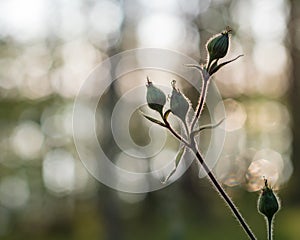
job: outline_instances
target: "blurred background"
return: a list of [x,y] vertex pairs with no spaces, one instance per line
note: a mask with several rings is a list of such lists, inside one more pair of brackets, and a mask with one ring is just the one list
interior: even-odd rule
[[[231,48],[228,59],[244,53],[244,57],[220,70],[214,78],[223,98],[227,115],[226,126],[227,137],[220,160],[214,171],[243,214],[259,239],[266,239],[264,218],[256,212],[256,203],[262,184],[262,176],[268,177],[281,198],[282,208],[275,219],[275,239],[299,239],[300,201],[299,187],[300,181],[299,165],[300,151],[300,86],[298,81],[300,74],[300,26],[300,2],[295,0],[264,0],[260,1],[226,0],[151,0],[122,1],[98,0],[1,0],[0,5],[0,126],[0,238],[5,240],[16,239],[77,239],[125,240],[145,239],[247,239],[242,230],[206,179],[198,179],[196,168],[191,168],[176,182],[164,189],[146,194],[132,194],[115,191],[96,181],[86,170],[77,155],[72,136],[72,117],[73,103],[77,93],[91,70],[102,61],[122,51],[142,47],[154,47],[171,49],[187,55],[200,62],[206,60],[205,43],[213,35],[222,31],[228,25],[234,29],[231,40]],[[116,98],[123,92],[116,86],[107,92],[105,98],[112,103],[104,114],[110,115]],[[193,90],[187,86],[182,90],[196,105],[196,96],[192,97]],[[137,143],[143,144],[145,132],[138,130],[140,135],[134,134]],[[107,133],[103,146],[111,146],[111,133]],[[109,153],[112,158],[120,156],[118,150]]]

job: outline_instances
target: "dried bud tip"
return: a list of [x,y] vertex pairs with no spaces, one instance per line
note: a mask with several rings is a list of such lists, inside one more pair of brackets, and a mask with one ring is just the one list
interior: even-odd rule
[[152,84],[152,83],[147,75],[147,81],[146,85],[147,87]]
[[176,89],[176,80],[172,80],[171,85],[173,89]]
[[225,27],[227,28],[221,33],[223,34],[227,34],[232,32],[234,30],[229,26]]

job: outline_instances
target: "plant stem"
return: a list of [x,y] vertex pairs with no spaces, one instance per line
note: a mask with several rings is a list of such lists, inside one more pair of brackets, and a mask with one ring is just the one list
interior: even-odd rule
[[[216,190],[222,197],[240,224],[251,240],[256,240],[255,236],[237,208],[231,199],[227,194],[223,188],[209,168],[200,153],[195,146],[195,142],[193,141],[192,145],[190,144],[178,134],[174,131],[167,121],[166,122],[166,128],[170,130],[171,132],[176,138],[182,142],[189,148],[193,151],[201,165],[207,174],[211,182],[214,186]],[[269,237],[270,235],[271,237],[270,231],[269,229]],[[273,240],[270,237],[269,240]],[[268,228],[271,229],[271,226]]]
[[[211,182],[222,197],[231,210],[234,215],[241,225],[248,236],[251,240],[256,240],[256,238],[249,227],[239,211],[231,199],[227,194],[223,188],[209,168],[204,160],[204,159],[198,150],[196,146],[194,135],[191,134],[190,138],[191,141],[190,146],[191,150],[193,151],[201,165],[207,174]],[[206,99],[208,88],[210,81],[210,76],[207,72],[206,69],[201,70],[201,71],[203,79],[202,82],[202,87],[201,92],[198,103],[196,113],[192,122],[191,127],[191,133],[193,132],[193,129],[196,123],[200,117],[203,110]]]
[[272,240],[272,220],[273,218],[268,219],[270,218],[267,219],[268,234],[268,240]]
[[210,170],[200,153],[195,146],[192,149],[201,165],[207,174],[210,180],[216,189],[222,197],[229,207],[234,215],[237,219],[250,239],[252,240],[256,240],[256,238],[249,227],[239,211],[231,199],[227,194],[214,175]]
[[164,127],[168,129],[174,136],[188,147],[190,148],[191,147],[190,143],[188,143],[186,139],[185,139],[181,136],[174,130],[166,119],[164,119],[165,126]]
[[[221,195],[225,202],[229,207],[232,212],[248,236],[251,240],[256,240],[255,236],[237,208],[231,199],[227,194],[223,188],[209,168],[204,160],[204,159],[200,153],[197,149],[195,145],[195,142],[192,137],[192,144],[189,143],[178,134],[172,128],[166,120],[165,125],[166,123],[166,128],[170,130],[173,135],[179,140],[182,142],[189,148],[193,151],[201,165],[207,174],[211,182],[215,188],[217,192]],[[272,240],[270,229],[271,229],[271,224],[269,221],[269,240]]]
[[[198,150],[196,145],[195,136],[194,127],[196,123],[200,117],[204,107],[206,100],[207,93],[210,80],[210,76],[206,69],[202,69],[201,67],[194,65],[189,66],[194,67],[201,71],[202,77],[202,86],[200,95],[195,114],[191,124],[190,131],[187,130],[189,137],[189,142],[181,136],[173,129],[165,118],[164,119],[165,127],[170,130],[170,131],[176,138],[182,142],[189,148],[193,151],[201,165],[207,174],[211,182],[217,191],[222,197],[225,202],[229,207],[233,214],[239,222],[242,227],[248,236],[252,240],[256,240],[255,236],[237,208],[231,199],[227,194],[207,165],[204,159]],[[272,240],[271,233],[271,223],[269,223],[269,240]],[[187,125],[184,126],[187,127]]]
[[198,104],[197,106],[196,113],[192,121],[191,128],[191,132],[193,131],[194,127],[200,116],[204,107],[204,106],[206,99],[207,92],[210,80],[210,76],[203,71],[207,71],[205,70],[203,70],[202,73],[203,76],[202,85],[201,91]]
[[208,176],[211,182],[222,197],[231,210],[234,215],[235,216],[246,233],[251,240],[256,240],[256,238],[249,227],[239,211],[231,199],[227,194],[223,188],[209,168],[197,148],[193,132],[193,129],[201,114],[203,110],[206,99],[208,87],[210,82],[210,76],[205,69],[200,69],[203,77],[201,93],[199,99],[195,115],[192,121],[190,131],[190,142],[188,142],[182,137],[173,130],[169,123],[165,119],[166,128],[168,128],[174,136],[182,142],[189,148],[193,151],[201,165],[204,169]]

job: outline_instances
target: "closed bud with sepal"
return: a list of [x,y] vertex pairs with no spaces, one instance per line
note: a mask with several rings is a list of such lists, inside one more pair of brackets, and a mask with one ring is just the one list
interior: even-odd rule
[[158,111],[162,116],[163,114],[163,108],[166,102],[166,97],[162,90],[161,90],[153,85],[153,84],[149,79],[147,76],[147,93],[146,97],[148,105],[151,109]]
[[174,80],[173,79],[172,84],[173,89],[172,91],[170,103],[171,112],[178,117],[185,123],[186,121],[186,116],[190,106],[190,104],[187,98],[177,89],[176,88],[175,83],[176,85],[176,81]]
[[277,197],[271,188],[268,186],[267,179],[265,179],[265,185],[262,191],[258,201],[258,208],[259,212],[263,214],[269,221],[271,221],[276,212],[279,210],[279,202]]
[[231,31],[232,30],[228,27],[226,30],[219,34],[213,37],[208,41],[206,46],[209,56],[209,61],[211,62],[216,59],[219,59],[225,57],[228,51],[229,47],[229,34]]

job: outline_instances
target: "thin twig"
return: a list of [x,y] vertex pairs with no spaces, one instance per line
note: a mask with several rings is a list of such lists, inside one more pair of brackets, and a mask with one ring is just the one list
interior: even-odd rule
[[196,130],[195,129],[192,133],[191,132],[192,136],[194,136],[204,130],[211,129],[213,129],[217,127],[221,124],[222,124],[225,119],[224,117],[223,119],[219,121],[219,122],[215,124],[211,124],[205,125]]
[[273,239],[272,234],[272,217],[271,219],[267,219],[267,223],[268,233],[268,240],[272,240]]
[[217,192],[221,195],[223,199],[229,207],[232,212],[241,225],[244,230],[247,234],[250,239],[252,240],[256,240],[255,236],[237,208],[231,199],[227,194],[216,178],[207,165],[199,151],[198,151],[194,141],[193,142],[192,144],[188,143],[187,141],[174,131],[167,121],[165,122],[166,126],[165,127],[169,129],[174,136],[182,142],[189,148],[193,151],[201,165],[207,174],[211,182],[215,188]]
[[187,137],[191,136],[190,135],[190,132],[188,126],[186,122],[183,123],[184,125]]
[[174,130],[166,119],[164,119],[165,126],[164,127],[168,129],[174,136],[188,147],[190,148],[191,146],[189,142],[184,138],[181,136]]
[[188,147],[193,151],[201,165],[207,174],[211,182],[215,188],[217,192],[221,195],[223,199],[229,207],[236,218],[248,236],[252,240],[256,240],[255,236],[237,208],[231,199],[227,194],[207,165],[204,159],[196,147],[196,143],[195,138],[193,133],[193,129],[196,123],[201,115],[204,105],[206,101],[207,92],[210,80],[210,76],[206,70],[198,66],[194,65],[188,65],[191,67],[195,67],[201,71],[203,79],[202,82],[202,87],[195,115],[191,125],[189,137],[191,142],[188,143],[170,127],[169,123],[166,120],[165,124],[169,126],[166,127],[180,140]]
[[214,186],[217,191],[218,192],[219,192],[223,199],[229,207],[234,215],[237,219],[250,239],[252,240],[256,240],[255,236],[237,208],[231,199],[227,194],[214,175],[206,164],[203,157],[202,157],[200,153],[195,146],[192,149],[201,165],[207,174],[211,182]]
[[202,73],[202,78],[203,76],[202,82],[202,86],[200,95],[198,105],[197,103],[197,107],[195,115],[192,121],[191,128],[190,128],[192,133],[194,127],[200,116],[203,110],[205,104],[207,93],[208,88],[210,80],[210,77],[206,71],[207,70],[203,70]]

